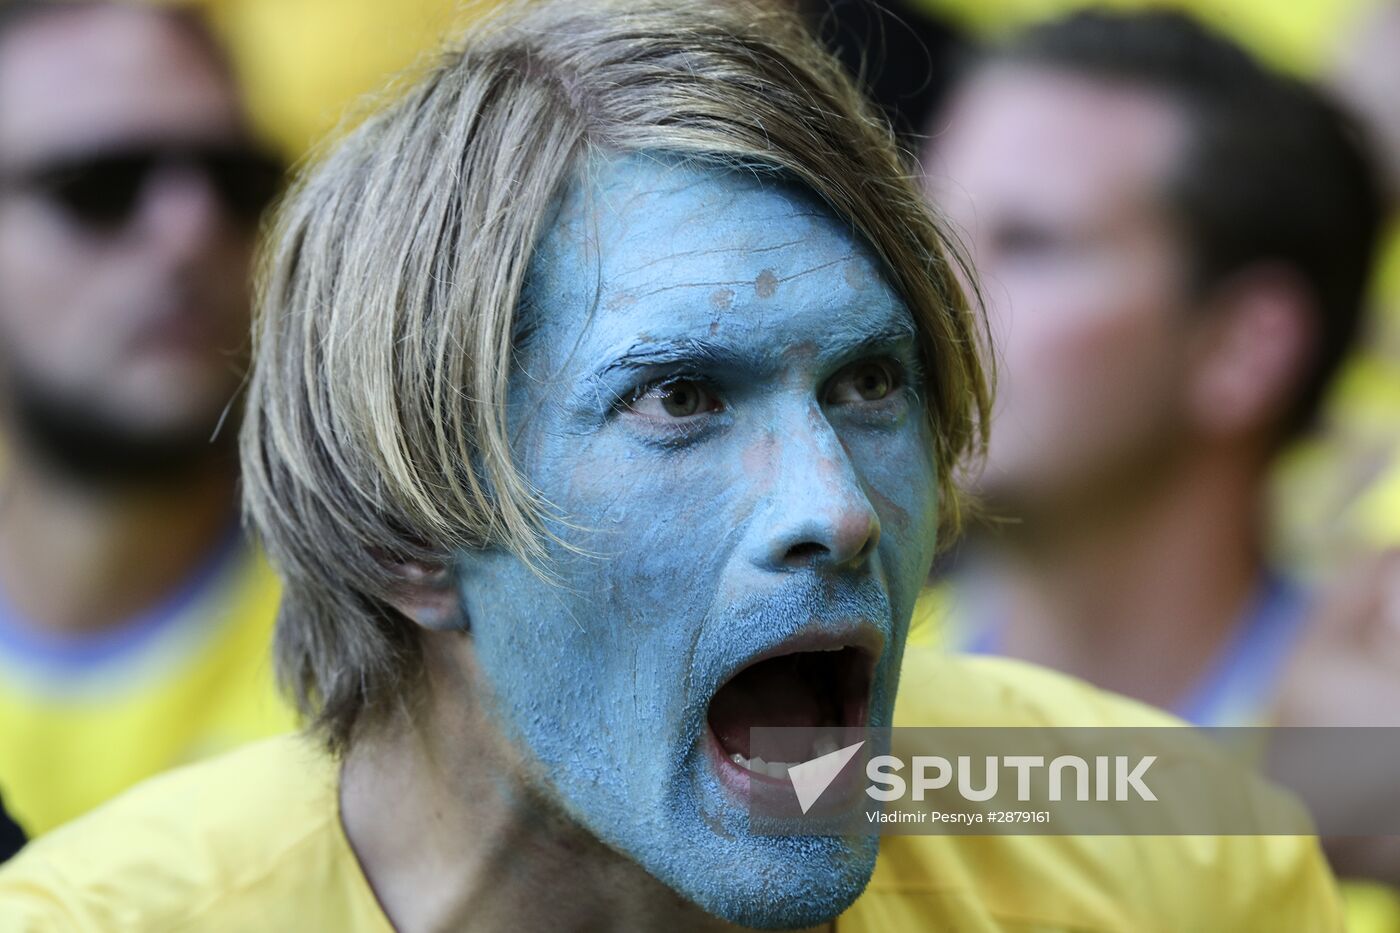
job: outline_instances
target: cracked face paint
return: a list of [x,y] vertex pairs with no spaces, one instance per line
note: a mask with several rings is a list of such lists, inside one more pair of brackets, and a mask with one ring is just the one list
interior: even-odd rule
[[538,766],[533,777],[570,817],[699,906],[730,921],[758,927],[807,926],[836,916],[861,892],[874,866],[874,838],[762,837],[748,834],[746,786],[710,727],[710,701],[731,676],[783,647],[862,644],[872,660],[866,716],[876,726],[889,725],[908,620],[932,558],[937,521],[936,480],[912,317],[869,249],[811,195],[780,180],[642,156],[595,162],[562,200],[556,222],[533,256],[522,314],[526,325],[510,390],[513,440],[520,469],[560,517],[550,527],[569,547],[551,544],[553,582],[542,580],[509,554],[491,550],[462,555],[459,584],[480,668],[501,725]]

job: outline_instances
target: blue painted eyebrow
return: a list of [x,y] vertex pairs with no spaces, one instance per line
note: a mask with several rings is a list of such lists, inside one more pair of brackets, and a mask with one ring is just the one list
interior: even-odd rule
[[681,338],[673,340],[638,342],[593,372],[594,377],[605,377],[619,371],[629,372],[647,368],[685,363],[722,363],[737,362],[739,355],[729,347],[710,341],[692,338]]
[[[639,341],[597,368],[588,376],[589,380],[601,380],[617,373],[685,364],[737,366],[749,361],[749,355],[723,343],[700,338],[676,338],[676,339]],[[852,359],[880,350],[912,343],[917,338],[917,331],[912,321],[902,321],[895,325],[883,327],[861,334],[829,355]]]

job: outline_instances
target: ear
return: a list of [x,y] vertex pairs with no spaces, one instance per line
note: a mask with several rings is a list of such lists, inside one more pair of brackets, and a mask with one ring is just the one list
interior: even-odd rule
[[467,630],[469,626],[461,605],[461,599],[456,584],[456,577],[450,565],[415,561],[392,563],[391,568],[399,580],[391,605],[406,617],[421,627],[436,631]]
[[1193,423],[1205,434],[1224,438],[1267,433],[1276,429],[1295,399],[1314,352],[1316,325],[1311,294],[1297,274],[1279,265],[1266,265],[1247,269],[1214,288],[1207,307],[1198,310],[1202,315],[1192,369],[1189,404]]

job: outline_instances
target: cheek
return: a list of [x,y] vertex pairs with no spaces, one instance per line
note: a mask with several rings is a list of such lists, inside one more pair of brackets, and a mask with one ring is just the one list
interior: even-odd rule
[[115,346],[124,335],[127,322],[113,311],[107,289],[93,279],[103,266],[103,258],[55,219],[17,205],[0,215],[0,310],[7,347],[29,368],[65,383],[83,382],[109,365]]
[[581,537],[619,538],[631,553],[643,551],[645,545],[669,544],[675,548],[703,541],[710,527],[722,524],[729,511],[726,505],[740,494],[742,473],[707,443],[692,451],[663,454],[611,437],[586,443],[567,453],[561,449],[548,459],[564,465],[547,484],[545,492],[579,528]]
[[624,620],[636,636],[644,636],[666,619],[700,619],[704,615],[716,591],[727,554],[731,553],[746,498],[746,478],[732,459],[702,445],[694,451],[663,453],[642,448],[616,436],[586,440],[567,453],[561,448],[539,460],[556,466],[540,479],[542,490],[570,523],[557,530],[561,537],[581,552],[602,558],[567,561],[570,588],[582,595],[579,611]]
[[7,342],[27,353],[38,352],[41,339],[52,345],[60,344],[56,332],[62,328],[66,317],[64,311],[71,303],[64,298],[72,287],[71,278],[60,275],[62,244],[56,244],[58,252],[47,242],[48,238],[33,230],[33,225],[23,223],[14,211],[6,211],[0,218],[0,291],[4,301],[0,303]]
[[863,478],[866,494],[880,519],[882,552],[886,555],[886,572],[911,572],[922,578],[935,550],[939,508],[936,467],[933,458],[934,444],[922,415],[912,415],[903,430],[878,442],[846,441],[846,448]]
[[[484,667],[521,736],[547,765],[627,759],[630,771],[659,786],[654,771],[675,764],[657,752],[686,727],[687,685],[698,637],[722,570],[733,512],[722,468],[699,457],[660,456],[605,438],[580,439],[575,433],[542,431],[541,436],[556,437],[530,458],[531,479],[566,520],[550,527],[569,547],[550,549],[554,583],[542,583],[509,561],[507,574],[489,577],[489,599],[464,593],[494,628],[477,636]],[[637,735],[650,736],[645,747],[624,740]],[[498,631],[497,620],[510,620]]]
[[45,209],[21,202],[0,213],[0,269],[6,274],[5,291],[10,295],[22,290],[33,297],[49,299],[78,289],[86,274],[100,258],[68,224]]
[[1133,272],[1094,275],[1088,266],[1083,271],[1043,277],[1041,282],[1025,281],[1006,295],[1005,304],[996,309],[1001,408],[1029,424],[1079,419],[1118,399],[1131,398],[1144,375],[1159,369],[1167,352],[1168,324],[1173,311],[1162,298],[1163,293]]

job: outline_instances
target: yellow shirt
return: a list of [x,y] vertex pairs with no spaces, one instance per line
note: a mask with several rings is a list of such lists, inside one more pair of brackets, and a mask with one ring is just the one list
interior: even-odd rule
[[[9,931],[236,931],[310,929],[354,933],[390,933],[390,928],[351,850],[339,820],[336,762],[300,737],[272,739],[150,781],[102,809],[39,840],[0,871],[0,928]],[[868,891],[836,922],[839,933],[898,933],[902,931],[1136,933],[1305,931],[1319,933],[1341,930],[1333,886],[1314,840],[1306,837],[1009,837],[902,836],[886,838]],[[1001,659],[959,659],[916,647],[905,664],[898,722],[923,725],[1151,725],[1171,722],[1164,716],[1052,673]]]
[[[861,921],[848,930],[1047,931],[1241,933],[1323,932],[1343,930],[1334,882],[1316,840],[1310,837],[1188,836],[950,836],[906,835],[882,839],[881,857],[868,890],[848,915]],[[1180,725],[1180,721],[1145,705],[1098,689],[1061,673],[1010,659],[951,655],[925,642],[907,650],[895,714],[896,726],[1031,727],[1143,727]],[[926,623],[937,619],[937,599],[930,594],[922,605]]]
[[73,644],[53,645],[9,623],[0,627],[0,791],[6,808],[32,837],[90,809],[153,774],[223,751],[249,740],[288,731],[295,725],[289,708],[278,698],[272,677],[269,647],[280,587],[263,560],[239,539],[233,540],[169,604],[117,632]]
[[[1340,887],[1346,920],[1344,926],[1349,933],[1400,933],[1400,896],[1395,889],[1378,883],[1345,878]],[[908,643],[915,648],[947,650],[947,645],[966,640],[967,633],[959,624],[960,616],[956,589],[945,583],[928,588],[921,594],[914,610]],[[1266,711],[1244,706],[1237,708],[1238,723],[1255,724],[1264,720]]]

